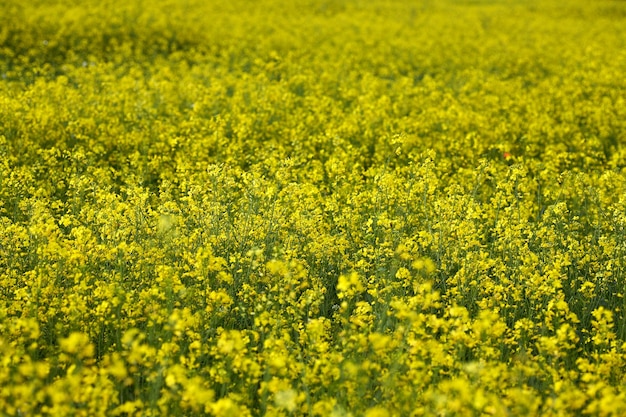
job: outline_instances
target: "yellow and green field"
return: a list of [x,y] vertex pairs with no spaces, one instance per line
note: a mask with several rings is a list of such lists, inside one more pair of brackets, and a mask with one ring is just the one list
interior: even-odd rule
[[626,1],[612,0],[5,0],[0,3],[0,416],[367,416],[626,416]]

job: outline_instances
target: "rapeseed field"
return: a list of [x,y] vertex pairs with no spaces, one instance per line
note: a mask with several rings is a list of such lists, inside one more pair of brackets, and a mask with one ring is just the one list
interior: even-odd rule
[[3,0],[0,9],[0,414],[10,416],[625,416],[626,405],[626,2],[615,0]]

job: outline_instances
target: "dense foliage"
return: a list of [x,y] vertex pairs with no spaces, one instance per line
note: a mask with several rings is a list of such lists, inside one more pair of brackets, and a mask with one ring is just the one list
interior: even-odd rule
[[333,416],[626,415],[626,3],[618,1],[468,0],[218,0],[4,0],[0,7],[0,411],[8,415],[96,415]]

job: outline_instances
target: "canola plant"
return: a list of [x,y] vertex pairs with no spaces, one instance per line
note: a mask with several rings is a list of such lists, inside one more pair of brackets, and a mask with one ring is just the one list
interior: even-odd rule
[[175,415],[246,416],[626,416],[626,3],[618,0],[294,0],[32,0],[4,0],[0,8],[0,414],[10,416],[152,416]]

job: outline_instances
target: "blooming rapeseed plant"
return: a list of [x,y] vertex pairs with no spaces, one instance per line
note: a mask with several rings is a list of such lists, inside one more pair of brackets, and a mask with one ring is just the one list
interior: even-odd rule
[[26,416],[106,415],[317,416],[626,416],[626,104],[625,3],[616,1],[401,1],[171,0],[139,1],[5,0],[0,6],[0,414]]

